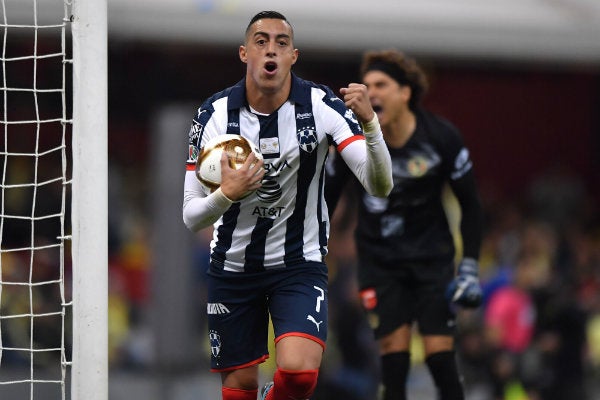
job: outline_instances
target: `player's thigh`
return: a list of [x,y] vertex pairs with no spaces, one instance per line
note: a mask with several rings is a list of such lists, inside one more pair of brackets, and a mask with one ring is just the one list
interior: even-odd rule
[[[411,282],[407,279],[391,274],[387,275],[383,273],[378,276],[376,280],[372,280],[372,285],[362,288],[360,293],[363,307],[366,311],[368,323],[374,332],[375,338],[379,340],[396,332],[402,327],[411,325],[415,315],[415,310],[414,306],[416,303]],[[393,337],[404,336],[400,333],[395,333]]]
[[447,299],[445,295],[445,290],[453,275],[453,264],[449,263],[441,264],[426,264],[419,268],[414,270],[418,281],[417,300],[417,320],[420,332],[422,336],[430,335],[453,336],[456,328],[456,313]]
[[422,337],[425,355],[426,357],[432,354],[454,350],[454,337],[450,335],[425,335]]
[[307,338],[317,343],[324,348],[327,337],[328,325],[327,271],[324,264],[311,262],[298,265],[280,272],[280,278],[273,286],[269,293],[269,311],[271,315],[276,343],[288,336],[297,336]]
[[378,339],[378,343],[379,349],[380,354],[388,354],[400,352],[409,351],[410,347],[411,333],[412,329],[412,325],[408,324],[404,324],[392,332]]
[[258,284],[254,283],[251,279],[238,279],[243,277],[237,273],[220,273],[207,276],[207,320],[211,350],[211,368],[215,371],[221,371],[240,366],[246,366],[264,361],[268,354],[268,317],[266,297]]

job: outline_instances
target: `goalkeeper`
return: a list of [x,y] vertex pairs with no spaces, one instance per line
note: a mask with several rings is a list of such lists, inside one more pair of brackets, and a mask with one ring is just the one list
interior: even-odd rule
[[[361,74],[373,107],[376,112],[392,159],[394,187],[388,198],[375,198],[356,185],[358,196],[358,220],[355,236],[359,260],[358,277],[362,302],[378,343],[381,360],[381,377],[384,390],[384,400],[406,399],[406,381],[410,365],[410,341],[412,324],[417,323],[423,339],[426,363],[442,400],[455,400],[465,398],[454,354],[455,306],[476,307],[480,305],[482,294],[478,278],[478,260],[482,231],[482,210],[469,154],[457,129],[447,121],[422,109],[419,104],[427,86],[426,77],[415,61],[394,50],[365,53],[361,67]],[[460,205],[461,213],[460,231],[464,243],[463,258],[456,269],[454,265],[455,249],[443,203],[443,189],[448,183]],[[326,195],[330,214],[334,210],[346,182],[352,174],[337,156],[327,168]]]

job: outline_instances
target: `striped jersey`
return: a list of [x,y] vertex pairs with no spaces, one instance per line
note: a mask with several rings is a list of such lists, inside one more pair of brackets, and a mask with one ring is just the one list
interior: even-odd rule
[[278,110],[267,116],[252,111],[246,100],[245,79],[233,86],[208,98],[198,110],[189,133],[188,171],[193,171],[200,148],[210,139],[220,134],[240,134],[260,147],[266,171],[261,188],[242,200],[233,203],[214,225],[214,231],[211,246],[211,261],[226,270],[252,272],[281,267],[307,261],[322,261],[327,249],[329,218],[323,193],[325,176],[324,167],[331,143],[339,149],[357,139],[364,139],[360,125],[355,116],[328,87],[304,80],[292,74],[292,84],[289,98]]

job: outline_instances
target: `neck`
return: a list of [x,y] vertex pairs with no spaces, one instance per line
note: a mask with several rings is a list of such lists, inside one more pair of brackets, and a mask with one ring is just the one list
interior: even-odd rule
[[408,111],[400,115],[395,119],[384,126],[382,126],[382,130],[385,141],[391,147],[403,147],[414,133],[416,128],[416,116],[412,111],[408,110]]
[[267,114],[271,114],[282,106],[289,97],[291,89],[291,77],[285,80],[281,86],[277,87],[265,87],[259,85],[249,77],[247,77],[246,84],[246,98],[250,107],[261,113]]

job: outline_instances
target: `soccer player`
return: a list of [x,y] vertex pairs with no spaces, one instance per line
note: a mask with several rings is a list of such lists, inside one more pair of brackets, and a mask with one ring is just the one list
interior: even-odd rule
[[[267,348],[269,315],[272,321],[275,335],[276,367],[273,380],[262,389],[261,398],[271,400],[308,399],[314,391],[327,337],[327,270],[322,258],[326,255],[329,226],[328,212],[324,197],[324,167],[330,143],[335,144],[341,156],[370,194],[385,197],[392,188],[391,162],[379,125],[363,84],[353,83],[341,90],[343,101],[327,87],[301,79],[290,71],[298,58],[292,26],[281,13],[264,10],[253,17],[246,29],[244,44],[239,47],[239,57],[246,66],[245,78],[235,85],[213,95],[202,104],[193,120],[189,136],[189,155],[185,180],[183,214],[185,223],[193,232],[214,225],[210,266],[207,272],[208,300],[208,325],[211,350],[211,371],[221,373],[223,400],[255,400],[258,392],[258,365],[269,357]],[[260,146],[264,162],[251,155],[239,170],[229,168],[225,155],[221,160],[222,180],[221,187],[208,195],[195,177],[194,167],[199,149],[210,139],[221,134],[240,134]],[[249,190],[255,191],[251,196],[240,199]]]
[[[423,339],[426,362],[442,400],[464,399],[454,351],[455,313],[453,303],[468,307],[479,306],[482,294],[478,278],[478,261],[482,231],[482,211],[469,154],[457,129],[447,121],[422,109],[419,104],[427,86],[426,76],[414,60],[395,50],[364,53],[361,69],[362,80],[367,87],[369,98],[377,114],[392,160],[394,186],[388,198],[377,198],[358,187],[358,217],[355,239],[358,257],[358,279],[362,301],[377,340],[381,359],[381,377],[384,390],[384,400],[406,399],[406,381],[410,366],[409,348],[412,326],[416,322]],[[463,256],[456,273],[454,264],[455,248],[442,200],[443,189],[448,183],[459,202],[462,215],[460,230],[464,244]],[[350,173],[339,158],[333,158],[327,169],[326,200],[332,213]]]

